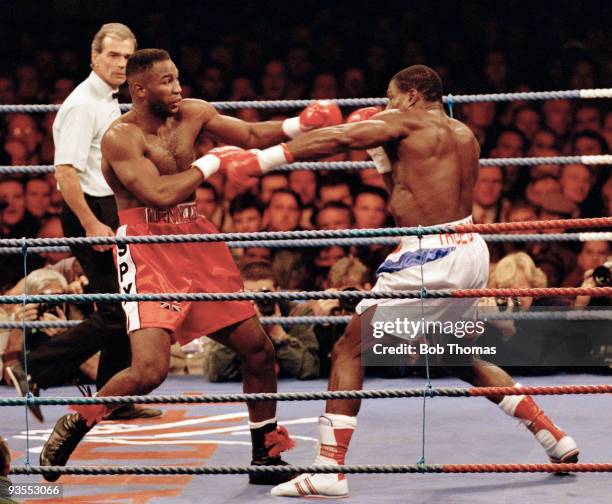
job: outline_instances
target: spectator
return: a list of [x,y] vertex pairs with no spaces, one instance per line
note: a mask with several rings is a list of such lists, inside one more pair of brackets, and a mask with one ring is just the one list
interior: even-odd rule
[[315,228],[321,230],[327,230],[350,229],[352,221],[351,214],[351,209],[343,203],[334,201],[330,201],[322,206],[313,216]]
[[335,245],[332,246],[319,249],[309,250],[307,253],[309,254],[308,263],[309,263],[308,270],[311,274],[308,278],[308,284],[304,287],[309,290],[321,290],[324,286],[330,268],[341,259],[348,256],[349,249]]
[[27,165],[31,164],[31,159],[26,145],[24,141],[20,139],[12,137],[8,137],[4,142],[3,147],[4,152],[9,156],[11,165]]
[[527,200],[535,206],[539,206],[542,197],[549,194],[561,194],[561,187],[557,177],[550,175],[545,175],[535,178],[527,185],[526,194]]
[[[531,169],[529,175],[531,180],[534,181],[546,176],[551,176],[558,179],[560,172],[560,164],[549,164],[543,165],[534,165]],[[529,152],[529,156],[538,157],[555,157],[560,155],[560,153],[553,149],[546,148],[532,147]]]
[[579,133],[586,130],[589,130],[597,132],[601,132],[601,114],[599,110],[595,105],[585,104],[577,108],[575,112],[574,122],[574,126],[573,128],[575,133]]
[[265,205],[269,204],[273,192],[280,189],[289,189],[289,179],[284,173],[278,172],[271,172],[273,173],[268,173],[262,176],[259,180],[258,192],[261,202]]
[[217,66],[208,66],[203,71],[198,78],[197,82],[199,93],[203,99],[210,101],[220,100],[225,97],[225,83],[223,70]]
[[[524,134],[518,130],[513,128],[505,128],[499,134],[496,141],[495,146],[491,151],[492,158],[510,158],[523,157],[527,149],[527,140]],[[512,190],[521,173],[521,167],[509,165],[504,168],[504,189],[508,190]]]
[[[22,398],[28,391],[38,396],[39,390],[62,385],[76,378],[79,373],[79,368],[87,373],[87,379],[95,379],[97,368],[97,359],[89,360],[98,349],[84,351],[74,344],[74,339],[65,338],[65,329],[51,328],[31,329],[25,333],[28,343],[27,364],[29,379],[27,383],[22,363],[25,355],[19,351],[13,362],[6,362],[5,374]],[[22,280],[9,292],[13,295],[22,294],[26,283],[30,294],[67,294],[69,287],[67,279],[60,273],[48,268],[34,270],[28,274],[25,284]],[[40,304],[30,303],[25,305],[23,312],[21,305],[16,305],[11,311],[14,320],[39,321],[55,321],[68,320],[73,312],[66,304]],[[30,409],[39,421],[44,421],[39,405],[31,405]],[[54,344],[49,341],[56,338],[60,338]],[[81,346],[88,346],[87,342],[81,342]],[[18,340],[23,336],[18,331]]]
[[352,211],[356,229],[360,229],[384,227],[385,222],[388,216],[386,208],[388,200],[388,194],[383,190],[377,187],[365,186],[358,190],[356,194]]
[[[60,218],[57,216],[53,216],[44,220],[40,230],[37,235],[37,238],[63,238],[64,236]],[[44,260],[45,266],[57,263],[63,259],[70,257],[70,252],[45,252],[38,255]]]
[[[233,101],[252,100],[256,99],[256,94],[254,85],[251,79],[244,77],[237,77],[232,80],[230,95],[228,99]],[[257,110],[255,109],[247,109],[250,110]]]
[[473,132],[481,146],[485,145],[488,139],[489,131],[493,124],[495,119],[495,104],[492,102],[480,102],[476,103],[467,103],[462,106],[462,116],[464,122]]
[[[547,281],[546,276],[543,271],[536,267],[530,256],[523,252],[518,252],[507,255],[499,261],[491,273],[489,278],[488,287],[504,289],[509,288],[543,288],[547,286]],[[519,297],[520,311],[528,311],[534,302],[534,298],[530,297]]]
[[202,214],[220,230],[224,228],[224,219],[225,215],[219,194],[214,186],[208,182],[203,182],[196,190],[196,201],[198,213]]
[[301,207],[299,196],[294,192],[289,189],[279,189],[273,192],[264,214],[264,220],[267,224],[266,231],[290,231],[297,230],[299,226]]
[[600,155],[608,153],[607,143],[604,137],[596,131],[590,130],[584,130],[572,137],[570,144],[570,155]]
[[537,148],[550,149],[554,149],[557,143],[557,139],[554,133],[547,129],[541,129],[535,133],[532,139],[532,148]]
[[287,67],[289,75],[289,80],[287,88],[287,99],[299,99],[307,97],[307,84],[310,78],[311,70],[312,67],[310,50],[307,45],[299,44],[290,48],[287,55]]
[[263,205],[259,199],[249,193],[245,193],[234,198],[231,202],[229,211],[233,224],[233,230],[236,232],[257,232],[262,230],[262,225],[264,209]]
[[478,178],[473,190],[474,205],[473,206],[473,215],[475,223],[487,223],[500,222],[504,221],[510,204],[502,195],[504,184],[504,168],[497,166],[484,166],[480,168]]
[[[338,291],[355,290],[364,291],[372,289],[369,280],[369,269],[360,261],[353,257],[346,257],[339,260],[330,268],[323,287],[329,291]],[[321,376],[329,376],[331,360],[331,353],[336,342],[343,334],[346,324],[320,324],[314,327],[319,346],[319,355],[321,366]],[[333,300],[317,300],[310,303],[314,312],[317,316],[341,315],[353,315],[357,302],[350,300]]]
[[28,154],[28,158],[32,164],[36,164],[37,158],[36,156],[39,144],[42,140],[42,135],[34,118],[30,115],[23,113],[8,114],[7,121],[7,134],[8,138],[14,138],[23,141],[27,149]]
[[332,201],[341,202],[348,206],[352,206],[352,197],[351,186],[345,177],[331,176],[327,176],[320,181],[317,190],[317,206],[321,207],[326,203]]
[[51,200],[51,187],[45,178],[38,177],[36,178],[32,178],[27,181],[25,187],[25,203],[27,211],[35,218],[40,220],[47,216],[49,207]]
[[608,147],[607,151],[612,152],[612,112],[608,112],[605,117],[603,129],[602,133],[606,141]]
[[11,465],[11,451],[7,443],[4,438],[0,437],[0,504],[18,504],[18,502],[12,499],[9,489],[13,484],[8,477]]
[[289,188],[298,194],[303,206],[313,206],[317,193],[317,179],[316,172],[312,170],[294,170],[289,173]]
[[559,182],[560,182],[562,194],[573,203],[580,205],[584,203],[588,196],[594,181],[593,173],[590,168],[582,164],[570,164],[561,166]]
[[278,100],[285,99],[287,90],[288,82],[285,65],[280,61],[274,60],[269,62],[265,65],[261,83],[262,93],[259,98],[261,100]]
[[507,77],[508,79],[508,69],[506,61],[506,56],[504,52],[497,50],[492,50],[487,53],[483,71],[487,88],[495,92],[504,92],[508,90]]
[[521,132],[527,139],[532,140],[535,134],[540,130],[542,121],[540,113],[536,108],[525,106],[515,110],[513,123],[516,129]]
[[302,210],[300,222],[301,229],[312,229],[312,220],[315,200],[317,192],[317,176],[315,171],[311,170],[294,170],[289,173],[289,188],[299,195],[302,206]]
[[333,99],[338,97],[339,93],[338,84],[335,76],[329,73],[325,73],[315,76],[313,87],[311,94],[311,98],[316,99]]
[[582,284],[586,272],[604,264],[610,253],[610,242],[606,241],[590,241],[583,242],[581,250],[577,257],[576,266],[565,278],[562,285],[565,287],[577,287]]
[[[277,364],[277,371],[280,376],[288,376],[300,379],[311,379],[319,376],[319,349],[313,326],[304,324],[297,324],[286,326],[279,324],[263,326],[274,345]],[[204,363],[204,373],[211,382],[237,380],[241,379],[240,361],[236,354],[228,348],[215,342],[209,343],[208,356]],[[245,291],[250,292],[271,292],[278,291],[278,284],[273,271],[269,263],[261,262],[254,262],[243,266],[241,270]],[[307,316],[313,313],[309,305],[304,303],[266,301],[262,300],[253,302],[258,316]]]
[[251,247],[249,248],[245,248],[240,262],[241,267],[247,264],[254,262],[272,262],[272,254],[270,248],[258,247]]
[[342,81],[342,97],[347,98],[358,98],[366,96],[366,84],[364,72],[361,68],[354,67],[350,67],[345,70]]
[[571,123],[571,104],[569,100],[565,99],[559,99],[555,100],[549,100],[544,102],[542,108],[544,116],[544,120],[545,126],[555,134],[557,138],[564,139],[569,132],[569,127]]
[[0,213],[0,222],[2,234],[5,237],[15,238],[35,236],[40,227],[40,223],[26,210],[25,189],[23,184],[20,180],[14,179],[5,179],[0,181],[0,202],[4,202],[5,206]]
[[15,84],[12,78],[5,76],[0,75],[0,103],[7,104],[14,104],[16,101]]

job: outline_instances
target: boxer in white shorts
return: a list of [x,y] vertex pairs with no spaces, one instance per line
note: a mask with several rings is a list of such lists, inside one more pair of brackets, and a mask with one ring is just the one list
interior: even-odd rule
[[[475,233],[462,233],[446,234],[425,235],[420,239],[416,236],[403,237],[399,245],[376,270],[377,281],[372,290],[372,292],[394,290],[398,291],[421,290],[424,286],[427,290],[448,289],[478,289],[487,287],[489,268],[489,253],[487,245],[480,235]],[[420,303],[420,299],[364,299],[356,306],[356,311],[359,315],[372,306],[403,306]],[[472,216],[442,225],[446,226],[472,224]],[[478,300],[473,298],[465,300],[470,304],[477,304]]]
[[[390,210],[398,227],[429,226],[471,221],[472,191],[478,176],[480,148],[474,135],[466,125],[447,116],[442,103],[442,83],[435,71],[423,65],[415,65],[400,71],[390,81],[387,92],[389,103],[385,111],[372,107],[353,112],[345,124],[307,133],[298,138],[262,151],[236,152],[224,165],[229,181],[244,183],[280,165],[298,160],[322,158],[351,149],[368,149],[391,194]],[[386,259],[380,267],[375,290],[420,290],[423,285],[428,289],[479,288],[487,286],[489,253],[481,237],[473,234],[423,236],[420,245],[417,237],[403,238],[400,248]],[[553,462],[576,462],[579,454],[575,442],[548,419],[530,396],[502,396],[489,398],[507,414],[517,418],[530,429]],[[329,390],[354,390],[362,388],[364,372],[361,362],[361,317],[369,317],[377,305],[386,306],[399,302],[387,300],[364,300],[333,351]],[[342,465],[356,422],[361,400],[327,400],[326,413],[320,417],[319,426],[321,441],[315,464]],[[347,479],[341,474],[304,474],[273,488],[272,495],[302,497],[344,497],[348,495]],[[466,362],[467,366],[452,368],[456,375],[476,386],[516,386],[515,381],[502,369],[475,358]],[[473,305],[476,300],[467,300],[466,304]]]

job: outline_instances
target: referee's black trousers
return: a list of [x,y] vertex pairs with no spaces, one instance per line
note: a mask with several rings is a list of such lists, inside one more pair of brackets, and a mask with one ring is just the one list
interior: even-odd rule
[[[38,347],[28,357],[28,370],[41,388],[61,385],[77,377],[79,365],[100,350],[101,356],[96,382],[96,386],[99,390],[112,376],[130,365],[131,354],[124,313],[120,303],[97,303],[97,310],[88,318],[78,325],[52,338]],[[97,252],[90,246],[71,246],[72,253],[76,257],[89,281],[88,293],[119,293],[117,276],[112,251]],[[119,224],[114,196],[92,197],[86,195],[86,200],[95,216],[102,222],[115,230]],[[65,237],[85,237],[85,231],[74,213],[64,204],[61,220]]]

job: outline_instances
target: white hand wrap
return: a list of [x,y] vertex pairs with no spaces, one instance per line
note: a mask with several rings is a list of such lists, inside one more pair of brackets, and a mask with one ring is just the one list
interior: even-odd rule
[[206,154],[193,162],[192,165],[200,170],[205,180],[217,172],[221,164],[221,159],[214,155],[210,154]]
[[291,138],[295,138],[302,134],[303,132],[300,125],[300,120],[299,116],[290,118],[284,120],[282,124],[282,130],[287,137]]
[[375,165],[377,172],[381,174],[390,173],[392,170],[391,162],[385,151],[383,147],[377,147],[372,149],[368,149],[367,152],[370,156]]
[[257,152],[257,156],[262,173],[266,173],[273,170],[279,166],[289,163],[282,145],[276,145]]

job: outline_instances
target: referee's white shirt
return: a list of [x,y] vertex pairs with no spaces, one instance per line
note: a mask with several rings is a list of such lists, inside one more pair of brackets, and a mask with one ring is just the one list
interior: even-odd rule
[[92,71],[88,78],[78,85],[66,99],[61,106],[53,123],[53,135],[55,147],[54,165],[72,165],[77,170],[84,193],[91,196],[100,197],[112,195],[113,192],[106,182],[101,171],[101,138],[110,124],[121,115],[118,101],[111,96],[115,90]]

